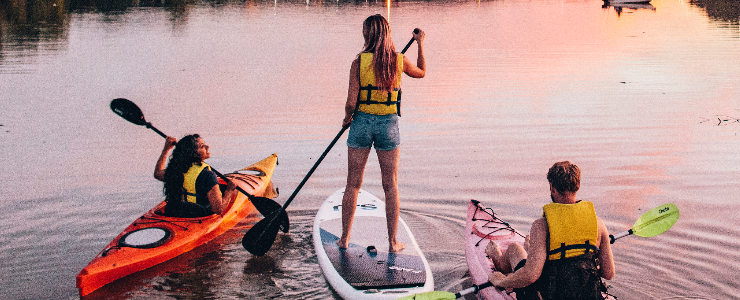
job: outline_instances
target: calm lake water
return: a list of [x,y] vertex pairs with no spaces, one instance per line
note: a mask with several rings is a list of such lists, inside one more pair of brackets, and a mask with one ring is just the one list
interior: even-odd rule
[[[76,299],[75,275],[121,230],[162,199],[161,185],[151,175],[164,140],[153,132],[127,122],[110,112],[109,101],[121,97],[133,100],[156,127],[174,137],[199,132],[211,147],[210,164],[222,171],[237,170],[277,151],[281,159],[273,180],[282,193],[276,200],[283,204],[340,129],[351,61],[362,48],[361,22],[376,12],[390,18],[396,48],[402,49],[416,26],[426,30],[427,77],[419,80],[404,77],[400,185],[403,218],[410,225],[432,267],[437,290],[456,292],[470,284],[462,243],[467,200],[476,198],[526,233],[549,199],[546,171],[555,161],[568,160],[581,166],[583,177],[579,198],[592,201],[612,233],[627,230],[644,211],[669,201],[681,208],[681,218],[671,230],[653,238],[627,237],[613,245],[618,274],[608,283],[618,299],[740,299],[740,217],[738,211],[740,160],[740,30],[738,1],[653,0],[650,5],[635,8],[607,6],[597,0],[404,1],[400,2],[293,1],[148,1],[0,0],[0,145],[1,185],[0,206],[0,299]],[[345,184],[347,148],[342,138],[289,207],[292,234],[281,236],[266,257],[252,257],[238,241],[259,216],[250,217],[225,235],[178,258],[109,285],[91,298],[142,299],[226,299],[243,298],[336,299],[319,269],[310,239],[314,215],[325,198]],[[363,188],[383,199],[377,157],[372,153]],[[416,45],[407,54],[415,62]]]

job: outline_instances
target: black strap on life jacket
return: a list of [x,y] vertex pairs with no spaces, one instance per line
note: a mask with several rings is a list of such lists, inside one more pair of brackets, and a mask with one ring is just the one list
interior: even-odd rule
[[[387,101],[382,102],[378,101],[373,101],[371,95],[373,90],[377,91],[381,89],[370,84],[367,86],[360,86],[357,98],[356,111],[360,104],[370,105],[371,104],[381,104],[389,106],[392,105],[396,105],[397,113],[400,118],[401,114],[401,96],[402,92],[400,87],[392,90],[398,92],[396,99],[396,101],[392,101],[392,92],[388,92],[388,96]],[[360,94],[362,91],[366,91],[366,100],[360,100]],[[361,83],[361,77],[358,69],[358,83]],[[361,60],[363,56],[360,56],[360,60]],[[362,65],[361,61],[360,62],[360,66]]]
[[595,252],[599,252],[599,248],[594,245],[590,245],[589,241],[585,241],[585,243],[583,244],[565,245],[565,243],[561,243],[561,247],[558,248],[553,250],[548,251],[547,254],[548,256],[559,253],[561,254],[561,259],[565,258],[565,254],[567,250],[578,249],[585,249],[584,255],[585,254],[591,251]]

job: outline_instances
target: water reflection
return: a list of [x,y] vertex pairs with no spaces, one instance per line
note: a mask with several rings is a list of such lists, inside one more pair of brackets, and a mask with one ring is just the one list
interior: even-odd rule
[[35,55],[41,51],[56,51],[64,48],[68,23],[64,0],[5,0],[0,7],[0,65],[7,64],[3,62],[7,60],[9,65],[16,65],[11,72],[20,72],[21,66],[28,64],[26,55]]
[[[740,221],[732,202],[738,190],[737,122],[719,128],[713,123],[695,125],[697,117],[738,113],[737,39],[726,39],[727,22],[708,21],[703,10],[680,0],[652,0],[657,12],[641,9],[617,19],[597,1],[466,0],[391,2],[394,39],[400,48],[417,25],[430,33],[428,78],[408,82],[409,114],[404,116],[403,187],[405,216],[433,267],[439,290],[458,290],[467,269],[458,240],[466,198],[486,199],[525,230],[541,210],[544,170],[557,160],[571,159],[584,169],[584,197],[597,200],[611,230],[628,229],[643,209],[674,200],[687,215],[664,236],[644,241],[634,237],[618,245],[619,279],[612,281],[621,300],[667,298],[660,295],[737,295],[736,278]],[[386,13],[387,1],[307,0],[248,0],[232,3],[199,0],[187,2],[126,1],[119,5],[64,1],[58,22],[40,21],[47,13],[2,1],[3,59],[0,74],[9,68],[40,69],[31,76],[0,75],[0,136],[6,176],[0,176],[8,200],[0,201],[8,226],[0,235],[0,268],[9,275],[0,286],[0,298],[74,298],[74,276],[123,228],[161,198],[161,186],[152,181],[150,167],[161,148],[161,138],[144,128],[136,128],[109,112],[108,100],[120,96],[135,100],[158,127],[175,136],[200,131],[220,147],[212,163],[225,171],[261,153],[281,152],[281,169],[274,182],[291,192],[338,129],[348,66],[363,42],[358,27],[369,14]],[[333,296],[317,266],[310,237],[313,217],[325,197],[343,183],[346,166],[346,146],[340,141],[301,193],[291,217],[291,240],[278,241],[268,258],[250,259],[237,241],[213,242],[214,248],[161,265],[157,270],[111,286],[109,298],[199,298],[215,294],[242,298],[325,299]],[[382,195],[379,168],[368,168],[367,186]],[[179,289],[200,280],[209,287],[187,295]],[[11,56],[39,61],[22,65],[7,60]],[[34,45],[41,50],[18,49],[18,41]],[[200,269],[218,273],[207,277],[196,274]],[[721,260],[704,259],[708,249]],[[35,27],[35,36],[18,28]]]
[[740,21],[740,1],[724,0],[691,0],[690,3],[705,10],[710,18],[722,21],[730,22],[737,26]]

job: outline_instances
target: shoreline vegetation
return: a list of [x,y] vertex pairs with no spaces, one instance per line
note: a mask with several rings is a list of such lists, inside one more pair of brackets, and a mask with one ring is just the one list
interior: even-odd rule
[[[0,0],[0,68],[4,74],[28,73],[18,63],[38,55],[42,52],[52,52],[65,49],[68,43],[69,20],[72,14],[81,13],[96,13],[104,15],[118,15],[125,14],[127,10],[137,8],[160,7],[171,13],[170,20],[176,26],[187,22],[190,10],[197,6],[206,5],[215,7],[237,3],[243,3],[247,5],[274,5],[274,1],[256,0]],[[740,2],[733,0],[690,0],[689,4],[704,10],[710,19],[724,24],[718,26],[734,29],[740,36]],[[353,5],[366,5],[367,2],[356,0],[338,0],[339,2],[320,0],[315,1],[301,0],[284,0],[288,3],[293,2],[308,5],[335,5],[339,3]],[[615,7],[618,13],[622,12],[620,7]],[[379,5],[386,5],[386,2],[376,2]],[[394,2],[406,2],[406,0],[394,0]]]

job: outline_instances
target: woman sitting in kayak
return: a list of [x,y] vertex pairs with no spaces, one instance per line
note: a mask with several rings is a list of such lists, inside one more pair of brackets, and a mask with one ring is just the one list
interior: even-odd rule
[[419,46],[416,66],[404,54],[396,53],[391,37],[391,31],[388,21],[380,15],[372,15],[363,22],[364,49],[351,64],[349,85],[343,127],[351,126],[347,141],[348,149],[348,173],[345,193],[342,204],[342,214],[343,234],[337,245],[344,250],[349,245],[350,235],[358,194],[362,184],[364,170],[371,148],[375,147],[380,165],[383,187],[385,194],[387,225],[389,241],[389,252],[401,251],[406,245],[396,239],[398,224],[400,204],[397,179],[400,151],[400,137],[398,127],[401,75],[405,73],[414,78],[423,78],[425,74],[425,62],[423,50],[424,31],[418,30],[413,36]]
[[[236,185],[229,181],[223,195],[216,175],[204,161],[210,157],[209,148],[198,134],[184,136],[179,142],[173,137],[167,137],[161,154],[155,166],[154,178],[164,182],[164,192],[167,202],[163,215],[173,217],[192,218],[224,213],[229,200],[233,197]],[[166,169],[165,164],[166,158],[169,152],[174,146],[174,149]]]

